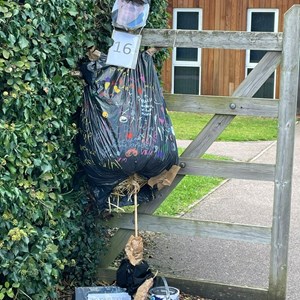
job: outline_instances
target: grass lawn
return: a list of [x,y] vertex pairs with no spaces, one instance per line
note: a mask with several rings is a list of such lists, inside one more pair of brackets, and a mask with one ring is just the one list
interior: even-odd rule
[[[196,176],[187,175],[178,185],[160,206],[156,211],[155,214],[159,215],[172,216],[187,212],[192,204],[206,195],[220,184],[225,179],[212,177]],[[277,136],[277,119],[245,117],[236,117],[220,136],[218,140],[223,141],[242,141],[275,140]],[[177,140],[178,139],[189,140],[193,140],[207,123],[211,119],[212,115],[202,115],[193,113],[169,112],[172,120]],[[204,155],[203,158],[210,159],[225,159],[227,158],[210,155]],[[185,149],[179,149],[179,156],[183,151]]]
[[[236,116],[234,119],[218,138],[219,141],[259,141],[275,140],[277,136],[277,119],[254,117],[246,117]],[[205,126],[212,117],[212,115],[206,115],[193,113],[175,112],[169,112],[177,139],[188,140],[193,140]]]
[[[172,192],[164,201],[160,206],[155,212],[156,215],[175,216],[181,213],[186,213],[189,209],[195,202],[203,197],[220,184],[224,179],[222,178],[210,177],[198,176],[186,175],[182,180]],[[202,158],[209,159],[222,160],[228,158],[213,155],[209,154],[205,154]],[[185,150],[179,147],[179,155]]]

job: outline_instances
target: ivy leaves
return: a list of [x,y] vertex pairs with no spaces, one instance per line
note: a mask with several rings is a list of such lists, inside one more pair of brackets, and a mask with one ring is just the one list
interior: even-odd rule
[[[93,17],[94,2],[90,0],[83,2],[75,0],[55,0],[51,1],[39,0],[29,0],[23,5],[19,5],[17,1],[8,1],[0,0],[0,137],[1,144],[0,151],[0,278],[5,278],[5,284],[0,283],[0,297],[13,297],[23,295],[18,289],[34,299],[55,298],[58,284],[66,267],[75,268],[74,249],[81,247],[80,243],[85,239],[81,229],[85,223],[80,218],[83,208],[79,200],[62,195],[69,193],[72,188],[72,180],[77,168],[77,160],[73,143],[77,130],[73,118],[73,114],[81,103],[82,89],[82,82],[70,76],[70,71],[76,68],[78,60],[84,56],[87,49],[87,44],[93,41],[94,22]],[[80,254],[75,258],[80,262]]]
[[[103,242],[99,235],[99,230],[95,224],[95,211],[86,209],[88,201],[78,186],[76,192],[72,192],[74,176],[78,168],[74,143],[77,130],[74,114],[81,104],[83,82],[71,76],[71,71],[77,68],[78,63],[85,55],[87,49],[95,44],[102,51],[106,51],[111,43],[111,10],[114,0],[30,0],[22,1],[0,0],[0,188],[0,299],[7,297],[28,298],[40,300],[57,298],[57,292],[64,277],[86,283],[92,281],[95,270],[97,254]],[[163,26],[165,13],[166,1],[153,0],[149,26],[156,27]]]
[[4,49],[2,50],[2,54],[4,58],[5,59],[7,59],[5,60],[9,59],[10,55],[10,52]]

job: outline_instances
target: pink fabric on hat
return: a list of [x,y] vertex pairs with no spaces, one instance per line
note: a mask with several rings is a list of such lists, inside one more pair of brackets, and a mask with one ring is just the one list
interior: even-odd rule
[[118,11],[117,22],[118,24],[126,27],[127,25],[138,18],[141,13],[143,13],[144,8],[143,5],[139,5],[134,3],[130,1],[128,2],[124,0],[118,0]]

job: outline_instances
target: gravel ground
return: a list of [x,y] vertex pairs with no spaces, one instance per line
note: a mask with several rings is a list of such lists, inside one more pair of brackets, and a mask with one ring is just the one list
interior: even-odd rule
[[[151,249],[156,243],[156,233],[150,232],[140,232],[140,234],[143,238],[144,246],[144,258],[147,262],[147,260],[152,254],[148,252],[148,248],[151,244]],[[212,300],[214,299],[204,298],[200,296],[202,295],[192,295],[181,292],[180,291],[179,300]],[[151,269],[151,264],[150,267]]]

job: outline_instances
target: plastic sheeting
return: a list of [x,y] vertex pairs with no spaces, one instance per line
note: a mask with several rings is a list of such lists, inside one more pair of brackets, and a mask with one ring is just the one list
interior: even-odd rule
[[131,264],[128,259],[123,259],[117,271],[116,278],[116,283],[119,287],[124,288],[125,288],[129,295],[131,295],[135,294],[137,290],[147,279],[152,278],[154,276],[147,262],[146,261],[142,261],[139,265],[135,266],[131,265]]
[[113,7],[112,12],[112,23],[114,27],[121,28],[127,30],[135,30],[144,27],[146,23],[149,13],[150,7],[150,0],[133,1],[125,0],[116,0]]
[[[107,199],[116,185],[135,173],[147,179],[157,175],[166,169],[170,170],[171,166],[178,163],[178,155],[176,141],[171,122],[167,112],[158,77],[151,56],[146,52],[141,52],[138,58],[137,66],[135,70],[112,66],[105,64],[106,56],[102,54],[99,60],[84,64],[81,69],[87,84],[84,90],[84,101],[81,113],[79,129],[79,157],[87,175],[93,194],[97,201],[99,208],[103,209],[107,207]],[[146,185],[139,191],[139,202],[149,201],[154,197],[153,189]],[[132,204],[131,198],[123,197],[120,206]]]

